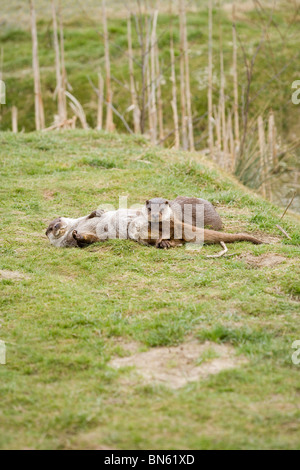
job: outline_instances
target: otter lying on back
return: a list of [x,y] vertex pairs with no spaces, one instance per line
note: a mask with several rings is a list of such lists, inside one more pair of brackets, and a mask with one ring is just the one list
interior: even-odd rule
[[104,210],[98,210],[93,212],[88,216],[75,219],[60,217],[51,222],[46,232],[46,234],[51,244],[57,247],[78,247],[82,248],[91,244],[117,238],[126,239],[130,238],[129,232],[130,223],[139,216],[141,212],[134,210],[119,209],[121,210],[105,212]]
[[98,241],[96,234],[96,228],[99,218],[104,214],[104,210],[97,210],[87,216],[75,219],[60,217],[50,223],[46,231],[46,235],[53,246],[60,247],[83,247],[85,243],[76,240],[75,233],[81,232],[85,234],[90,234],[89,235],[86,245]]

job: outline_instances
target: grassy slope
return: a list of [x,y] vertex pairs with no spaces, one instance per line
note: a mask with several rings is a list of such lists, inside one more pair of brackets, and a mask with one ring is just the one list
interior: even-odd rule
[[[57,215],[81,216],[105,202],[117,205],[119,195],[128,195],[130,203],[143,202],[147,197],[161,195],[172,198],[179,194],[204,196],[217,203],[227,226],[278,235],[275,228],[281,210],[265,202],[210,166],[197,153],[188,164],[183,154],[148,148],[142,139],[78,132],[72,134],[22,135],[0,134],[1,188],[0,269],[23,272],[29,279],[19,280],[1,280],[1,339],[8,342],[8,364],[0,367],[0,444],[2,448],[67,448],[71,447],[152,448],[299,448],[299,368],[291,363],[291,342],[300,338],[299,315],[299,223],[288,215],[282,223],[294,240],[260,247],[240,242],[230,249],[232,253],[257,255],[277,253],[285,257],[285,262],[273,268],[254,268],[238,257],[209,260],[204,255],[218,251],[219,247],[205,247],[201,253],[188,252],[184,248],[165,252],[141,246],[129,241],[113,241],[85,250],[59,250],[49,246],[44,234],[47,222]],[[201,383],[193,383],[177,391],[155,386],[145,386],[139,381],[130,382],[128,372],[116,372],[108,366],[109,358],[122,353],[117,337],[139,341],[142,348],[181,343],[190,334],[201,340],[225,341],[234,344],[237,354],[244,354],[250,362],[238,370],[223,372]]]

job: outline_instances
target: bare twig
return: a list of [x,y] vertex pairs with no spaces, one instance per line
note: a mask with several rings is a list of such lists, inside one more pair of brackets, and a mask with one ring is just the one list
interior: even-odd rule
[[292,239],[288,234],[280,225],[276,225],[276,226],[289,240],[293,240]]
[[295,190],[293,195],[285,210],[282,215],[280,219],[281,221],[292,204],[296,196],[297,192],[296,190]]
[[266,183],[265,185],[266,175],[265,148],[266,146],[265,141],[265,137],[263,120],[262,116],[258,116],[258,130],[259,138],[260,158],[260,162],[261,182],[262,194],[265,199],[266,197]]
[[141,130],[140,127],[140,110],[139,108],[135,82],[134,77],[134,68],[133,53],[132,42],[131,19],[131,15],[129,12],[127,25],[128,41],[128,49],[129,63],[130,85],[130,90],[133,109],[134,130],[136,134],[139,134]]
[[151,120],[150,118],[151,125],[150,132],[152,144],[157,144],[157,117],[156,94],[156,66],[155,53],[156,33],[158,14],[158,10],[155,10],[153,16],[152,30],[151,34],[150,47],[151,51],[150,56],[151,60],[150,61],[151,66],[150,68],[151,86],[151,90],[149,90],[150,96],[150,108]]
[[14,107],[13,105],[12,110],[12,129],[13,133],[18,133],[18,111],[15,105]]
[[106,7],[105,0],[102,0],[102,10],[103,22],[104,38],[105,58],[106,80],[106,93],[107,97],[106,99],[107,103],[106,124],[106,130],[109,132],[113,132],[115,127],[113,121],[113,116],[111,104],[112,104],[111,74],[110,59],[109,50],[109,45],[108,32],[106,12]]
[[164,139],[164,128],[163,109],[163,101],[162,96],[161,81],[162,83],[161,67],[159,57],[159,51],[158,46],[156,43],[155,50],[156,61],[157,81],[157,99],[158,113],[159,135],[159,139],[160,141]]
[[67,75],[65,63],[64,39],[63,24],[62,9],[61,0],[59,0],[58,13],[59,24],[60,36],[60,43],[61,65],[61,75],[62,97],[62,107],[64,115],[64,118],[67,119],[67,105],[65,92],[67,89],[68,83],[67,79]]
[[223,248],[223,250],[219,253],[215,255],[207,255],[207,258],[219,258],[225,255],[228,251],[228,249],[225,243],[221,241],[220,244]]
[[238,101],[238,86],[237,63],[237,39],[236,35],[235,12],[235,4],[233,4],[233,9],[232,13],[233,17],[233,25],[232,29],[233,39],[233,70],[234,92],[234,119],[235,139],[236,151],[239,152],[240,139],[239,124]]
[[232,116],[230,111],[228,114],[227,133],[229,141],[230,151],[231,156],[230,169],[233,173],[234,172],[235,166],[235,146],[233,133],[232,124]]
[[[171,102],[173,114],[175,139],[174,148],[179,151],[180,144],[179,121],[178,117],[177,98],[176,74],[175,69],[175,58],[174,54],[173,33],[173,29],[171,32],[170,55],[171,53],[171,70],[172,92],[172,102]],[[161,139],[162,143],[163,139]]]
[[53,131],[54,130],[58,130],[62,128],[69,129],[75,129],[76,127],[76,123],[77,117],[76,114],[73,118],[69,119],[66,120],[60,123],[53,124],[53,125],[47,128],[43,129],[43,132]]
[[181,0],[182,4],[182,10],[181,14],[183,18],[183,30],[184,52],[185,69],[186,79],[185,81],[186,91],[187,119],[188,128],[188,132],[189,146],[190,151],[195,151],[194,144],[193,122],[192,113],[191,95],[190,82],[190,74],[188,46],[187,31],[186,7],[186,0]]
[[66,95],[70,100],[70,106],[74,112],[77,117],[78,117],[82,125],[83,129],[89,129],[89,127],[87,123],[85,114],[82,106],[79,102],[70,92],[66,91],[65,93]]
[[[223,149],[223,166],[225,169],[228,156],[227,134],[226,127],[226,120],[225,97],[225,80],[224,65],[223,42],[222,26],[220,21],[219,26],[219,32],[220,54],[220,117],[222,137]],[[221,8],[221,2],[220,4],[220,10]]]
[[45,123],[44,110],[41,91],[41,85],[39,64],[38,51],[38,42],[36,22],[36,14],[34,6],[33,0],[30,0],[31,20],[32,44],[33,64],[34,82],[35,104],[35,116],[36,130],[40,130],[45,127]]
[[102,130],[103,126],[103,111],[104,91],[104,83],[101,71],[99,71],[98,76],[98,100],[97,119],[97,130]]
[[212,94],[213,88],[213,66],[212,47],[213,43],[212,34],[213,27],[212,16],[212,0],[209,0],[209,33],[208,56],[208,124],[209,144],[210,158],[213,158],[214,139],[213,132],[213,98]]
[[186,92],[186,86],[185,79],[186,81],[185,68],[184,45],[184,27],[182,11],[182,1],[184,0],[180,0],[179,9],[180,31],[180,86],[181,108],[181,121],[182,141],[182,145],[184,150],[188,150],[187,126],[187,115]]
[[52,5],[53,27],[53,32],[54,44],[55,56],[56,78],[56,85],[58,105],[58,111],[59,121],[63,123],[66,119],[66,110],[64,106],[64,101],[62,80],[61,69],[61,62],[59,42],[58,35],[57,14],[56,9],[55,0],[52,0]]

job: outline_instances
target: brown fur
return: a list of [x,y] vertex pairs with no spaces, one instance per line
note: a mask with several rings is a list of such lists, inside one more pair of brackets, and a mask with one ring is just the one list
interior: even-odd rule
[[[149,222],[148,227],[148,237],[145,241],[150,245],[155,246],[158,248],[169,248],[179,246],[185,243],[192,243],[197,240],[195,239],[202,240],[207,244],[216,244],[221,242],[230,243],[241,241],[247,241],[256,244],[262,244],[262,241],[250,235],[241,233],[237,234],[232,234],[220,232],[214,230],[210,230],[197,227],[184,223],[177,219],[173,214],[169,220],[170,230],[167,239],[163,232],[163,226],[161,217],[157,223]],[[157,209],[158,204],[166,204],[165,200],[159,199],[154,199],[146,202],[146,206],[149,216],[149,221],[151,218],[151,204],[153,203]],[[188,234],[195,233],[195,238],[191,239],[186,235]],[[181,234],[180,238],[174,238],[179,233]]]
[[192,225],[201,228],[208,228],[214,230],[222,230],[223,226],[222,220],[212,204],[204,199],[181,196],[171,201],[161,198],[156,198],[146,201],[144,209],[144,215],[152,222],[158,222],[169,217],[170,213],[178,220],[187,222],[187,218],[189,218],[188,222]]
[[175,200],[168,202],[176,218],[180,220],[182,219],[182,215],[186,206],[192,206],[192,221],[191,225],[196,226],[203,228],[199,223],[197,219],[197,206],[202,206],[204,211],[204,227],[214,230],[222,230],[223,226],[222,220],[212,204],[208,201],[203,199],[191,197],[178,196]]

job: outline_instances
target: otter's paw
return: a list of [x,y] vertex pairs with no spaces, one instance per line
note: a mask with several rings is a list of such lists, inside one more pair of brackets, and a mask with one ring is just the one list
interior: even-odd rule
[[172,243],[170,241],[166,240],[158,240],[156,244],[156,247],[160,249],[168,249],[172,248]]
[[94,218],[101,217],[104,213],[105,211],[102,209],[98,209],[94,211],[88,216],[88,219],[92,219]]
[[78,234],[77,230],[74,230],[72,233],[73,238],[76,240],[77,240]]
[[87,245],[82,235],[78,234],[77,230],[74,230],[72,233],[73,239],[75,239],[79,248],[85,248]]

